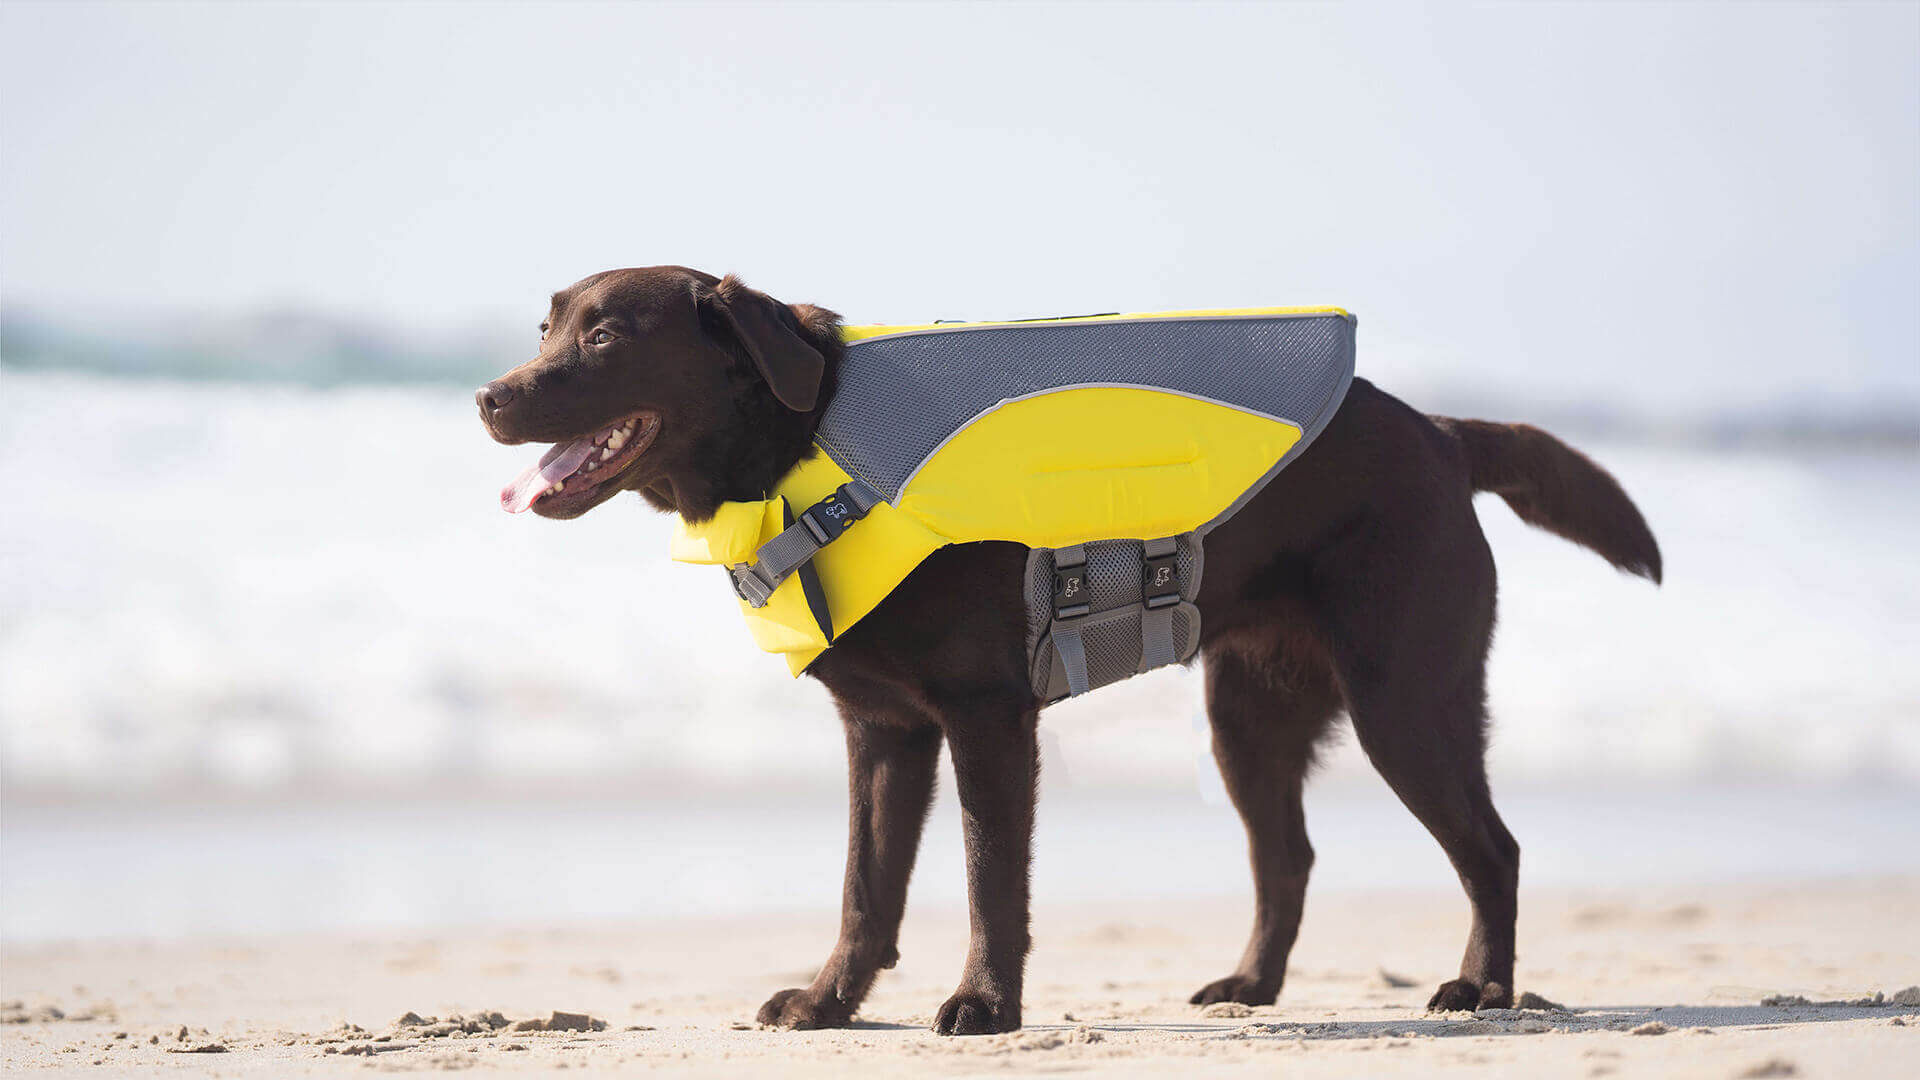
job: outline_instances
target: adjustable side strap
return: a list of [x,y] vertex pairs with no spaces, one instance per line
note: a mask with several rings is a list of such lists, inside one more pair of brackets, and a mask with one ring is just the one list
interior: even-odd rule
[[1142,649],[1141,672],[1177,662],[1178,648],[1174,639],[1173,615],[1182,598],[1178,569],[1177,538],[1169,537],[1144,541],[1142,595],[1145,610],[1141,614]]
[[1086,577],[1086,556],[1083,544],[1057,549],[1054,553],[1053,623],[1051,629],[1051,638],[1061,660],[1070,695],[1084,694],[1090,687],[1084,640],[1078,620],[1092,611]]
[[753,608],[764,607],[774,592],[787,578],[883,500],[880,493],[860,479],[854,479],[842,485],[833,493],[801,513],[793,524],[758,548],[753,563],[741,563],[729,568],[736,593]]

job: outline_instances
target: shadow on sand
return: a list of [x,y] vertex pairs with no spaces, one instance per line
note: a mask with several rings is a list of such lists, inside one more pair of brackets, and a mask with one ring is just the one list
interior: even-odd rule
[[1167,1031],[1241,1039],[1318,1040],[1526,1035],[1559,1032],[1615,1031],[1649,1035],[1724,1028],[1772,1029],[1811,1024],[1898,1017],[1920,1026],[1920,1006],[1880,1005],[1733,1006],[1669,1006],[1623,1005],[1575,1007],[1564,1010],[1484,1010],[1474,1013],[1448,1013],[1397,1019],[1294,1022],[1278,1017],[1256,1015],[1229,1019],[1196,1018],[1193,1022],[1164,1023],[1090,1020],[1084,1024],[1029,1024],[1024,1031],[1069,1031],[1081,1026],[1104,1031]]

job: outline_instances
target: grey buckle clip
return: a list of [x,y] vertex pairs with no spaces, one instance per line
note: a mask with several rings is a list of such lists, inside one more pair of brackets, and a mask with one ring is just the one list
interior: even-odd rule
[[766,606],[778,583],[769,583],[762,578],[755,565],[743,563],[729,567],[729,575],[737,596],[750,606],[757,609]]
[[1092,609],[1087,599],[1086,571],[1082,567],[1057,570],[1054,577],[1053,602],[1055,617],[1059,619],[1068,619],[1088,615]]
[[1073,619],[1091,613],[1091,599],[1088,587],[1084,547],[1076,545],[1056,551],[1052,603],[1055,620]]
[[1142,592],[1145,606],[1150,610],[1179,604],[1181,600],[1181,585],[1179,579],[1177,553],[1146,558],[1143,563]]
[[823,548],[838,538],[882,501],[876,492],[861,481],[849,481],[793,519],[780,533],[758,548],[753,562],[733,565],[729,569],[735,591],[742,601],[755,609],[764,607],[781,584],[802,568]]

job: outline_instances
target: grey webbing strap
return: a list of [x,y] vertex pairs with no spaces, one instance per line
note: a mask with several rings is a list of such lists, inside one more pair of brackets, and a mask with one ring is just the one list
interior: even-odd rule
[[1090,689],[1085,643],[1078,620],[1089,612],[1085,574],[1086,553],[1084,545],[1071,545],[1054,551],[1054,616],[1051,632],[1053,644],[1060,657],[1070,695],[1083,694]]
[[753,563],[738,564],[729,568],[737,594],[753,608],[765,607],[772,595],[787,578],[883,500],[880,493],[860,479],[854,479],[841,486],[831,495],[800,513],[793,524],[758,548]]
[[[1178,654],[1173,632],[1173,614],[1180,601],[1180,589],[1175,559],[1178,551],[1177,539],[1170,537],[1144,541],[1143,610],[1141,616],[1142,651],[1140,672],[1177,662]],[[1166,581],[1156,581],[1156,574],[1164,576]]]

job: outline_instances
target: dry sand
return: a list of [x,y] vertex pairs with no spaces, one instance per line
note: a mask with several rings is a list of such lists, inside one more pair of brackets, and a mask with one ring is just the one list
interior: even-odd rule
[[660,924],[162,944],[85,944],[7,948],[0,980],[0,1067],[11,1074],[298,1076],[421,1070],[642,1072],[781,1076],[1021,1074],[1364,1076],[1461,1072],[1481,1076],[1891,1077],[1920,1075],[1920,989],[1893,996],[1920,980],[1920,878],[1626,892],[1523,894],[1519,986],[1567,1008],[1428,1015],[1421,1007],[1431,987],[1453,972],[1465,929],[1464,905],[1456,893],[1314,896],[1279,1006],[1203,1010],[1185,1004],[1188,993],[1231,968],[1246,927],[1246,901],[1039,909],[1025,1005],[1026,1029],[1013,1035],[944,1039],[924,1030],[955,978],[964,949],[963,912],[911,911],[899,968],[883,977],[854,1030],[798,1033],[758,1030],[751,1018],[770,991],[804,982],[831,942],[831,913]]

